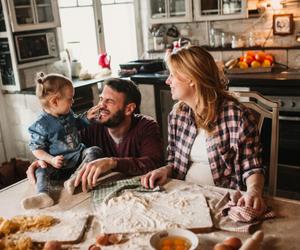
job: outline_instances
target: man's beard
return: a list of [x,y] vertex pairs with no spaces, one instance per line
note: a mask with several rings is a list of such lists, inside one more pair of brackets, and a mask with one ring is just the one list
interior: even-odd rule
[[101,124],[107,127],[112,128],[119,126],[125,119],[125,109],[121,109],[119,110],[110,118],[106,121],[105,122],[101,122]]

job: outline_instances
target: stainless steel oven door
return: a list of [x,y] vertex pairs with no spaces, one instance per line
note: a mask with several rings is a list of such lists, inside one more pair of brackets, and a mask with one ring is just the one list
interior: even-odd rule
[[281,114],[279,117],[279,141],[278,164],[278,187],[281,191],[283,195],[292,198],[300,199],[300,135],[300,115],[298,112],[291,114]]

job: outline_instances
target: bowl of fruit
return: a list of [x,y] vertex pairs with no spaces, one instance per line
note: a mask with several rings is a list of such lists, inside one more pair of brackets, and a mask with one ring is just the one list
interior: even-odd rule
[[274,64],[274,56],[265,52],[261,51],[246,51],[242,57],[238,58],[232,59],[226,62],[225,65],[225,71],[228,73],[234,73],[238,74],[247,73],[256,73],[271,72]]

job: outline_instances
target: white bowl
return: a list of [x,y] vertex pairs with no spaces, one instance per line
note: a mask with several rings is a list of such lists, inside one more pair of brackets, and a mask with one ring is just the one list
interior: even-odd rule
[[197,236],[192,232],[188,230],[179,228],[177,229],[169,229],[162,231],[156,233],[151,236],[150,240],[150,244],[153,250],[154,249],[158,249],[159,246],[158,245],[161,239],[165,237],[174,236],[178,236],[183,237],[189,240],[191,244],[191,248],[190,246],[189,250],[195,250],[197,247],[199,243],[199,240]]

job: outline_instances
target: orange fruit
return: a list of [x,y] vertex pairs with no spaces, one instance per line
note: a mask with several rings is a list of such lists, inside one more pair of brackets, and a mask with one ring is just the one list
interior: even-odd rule
[[239,67],[239,68],[244,69],[249,67],[247,63],[243,61],[244,62],[240,62],[238,63]]
[[252,56],[248,56],[244,57],[244,60],[243,61],[247,63],[249,66],[251,64],[254,59]]
[[270,61],[271,65],[274,61],[274,57],[271,55],[270,54],[266,54],[265,59]]
[[259,62],[263,62],[265,58],[266,54],[264,52],[260,51],[256,53],[254,59],[255,57],[255,60]]
[[254,57],[255,55],[256,54],[252,51],[247,51],[244,53],[244,57],[249,56]]
[[263,67],[271,67],[271,63],[270,60],[266,59],[265,59],[261,65]]
[[252,60],[251,66],[252,68],[256,68],[261,66],[260,62],[255,60],[253,62]]

